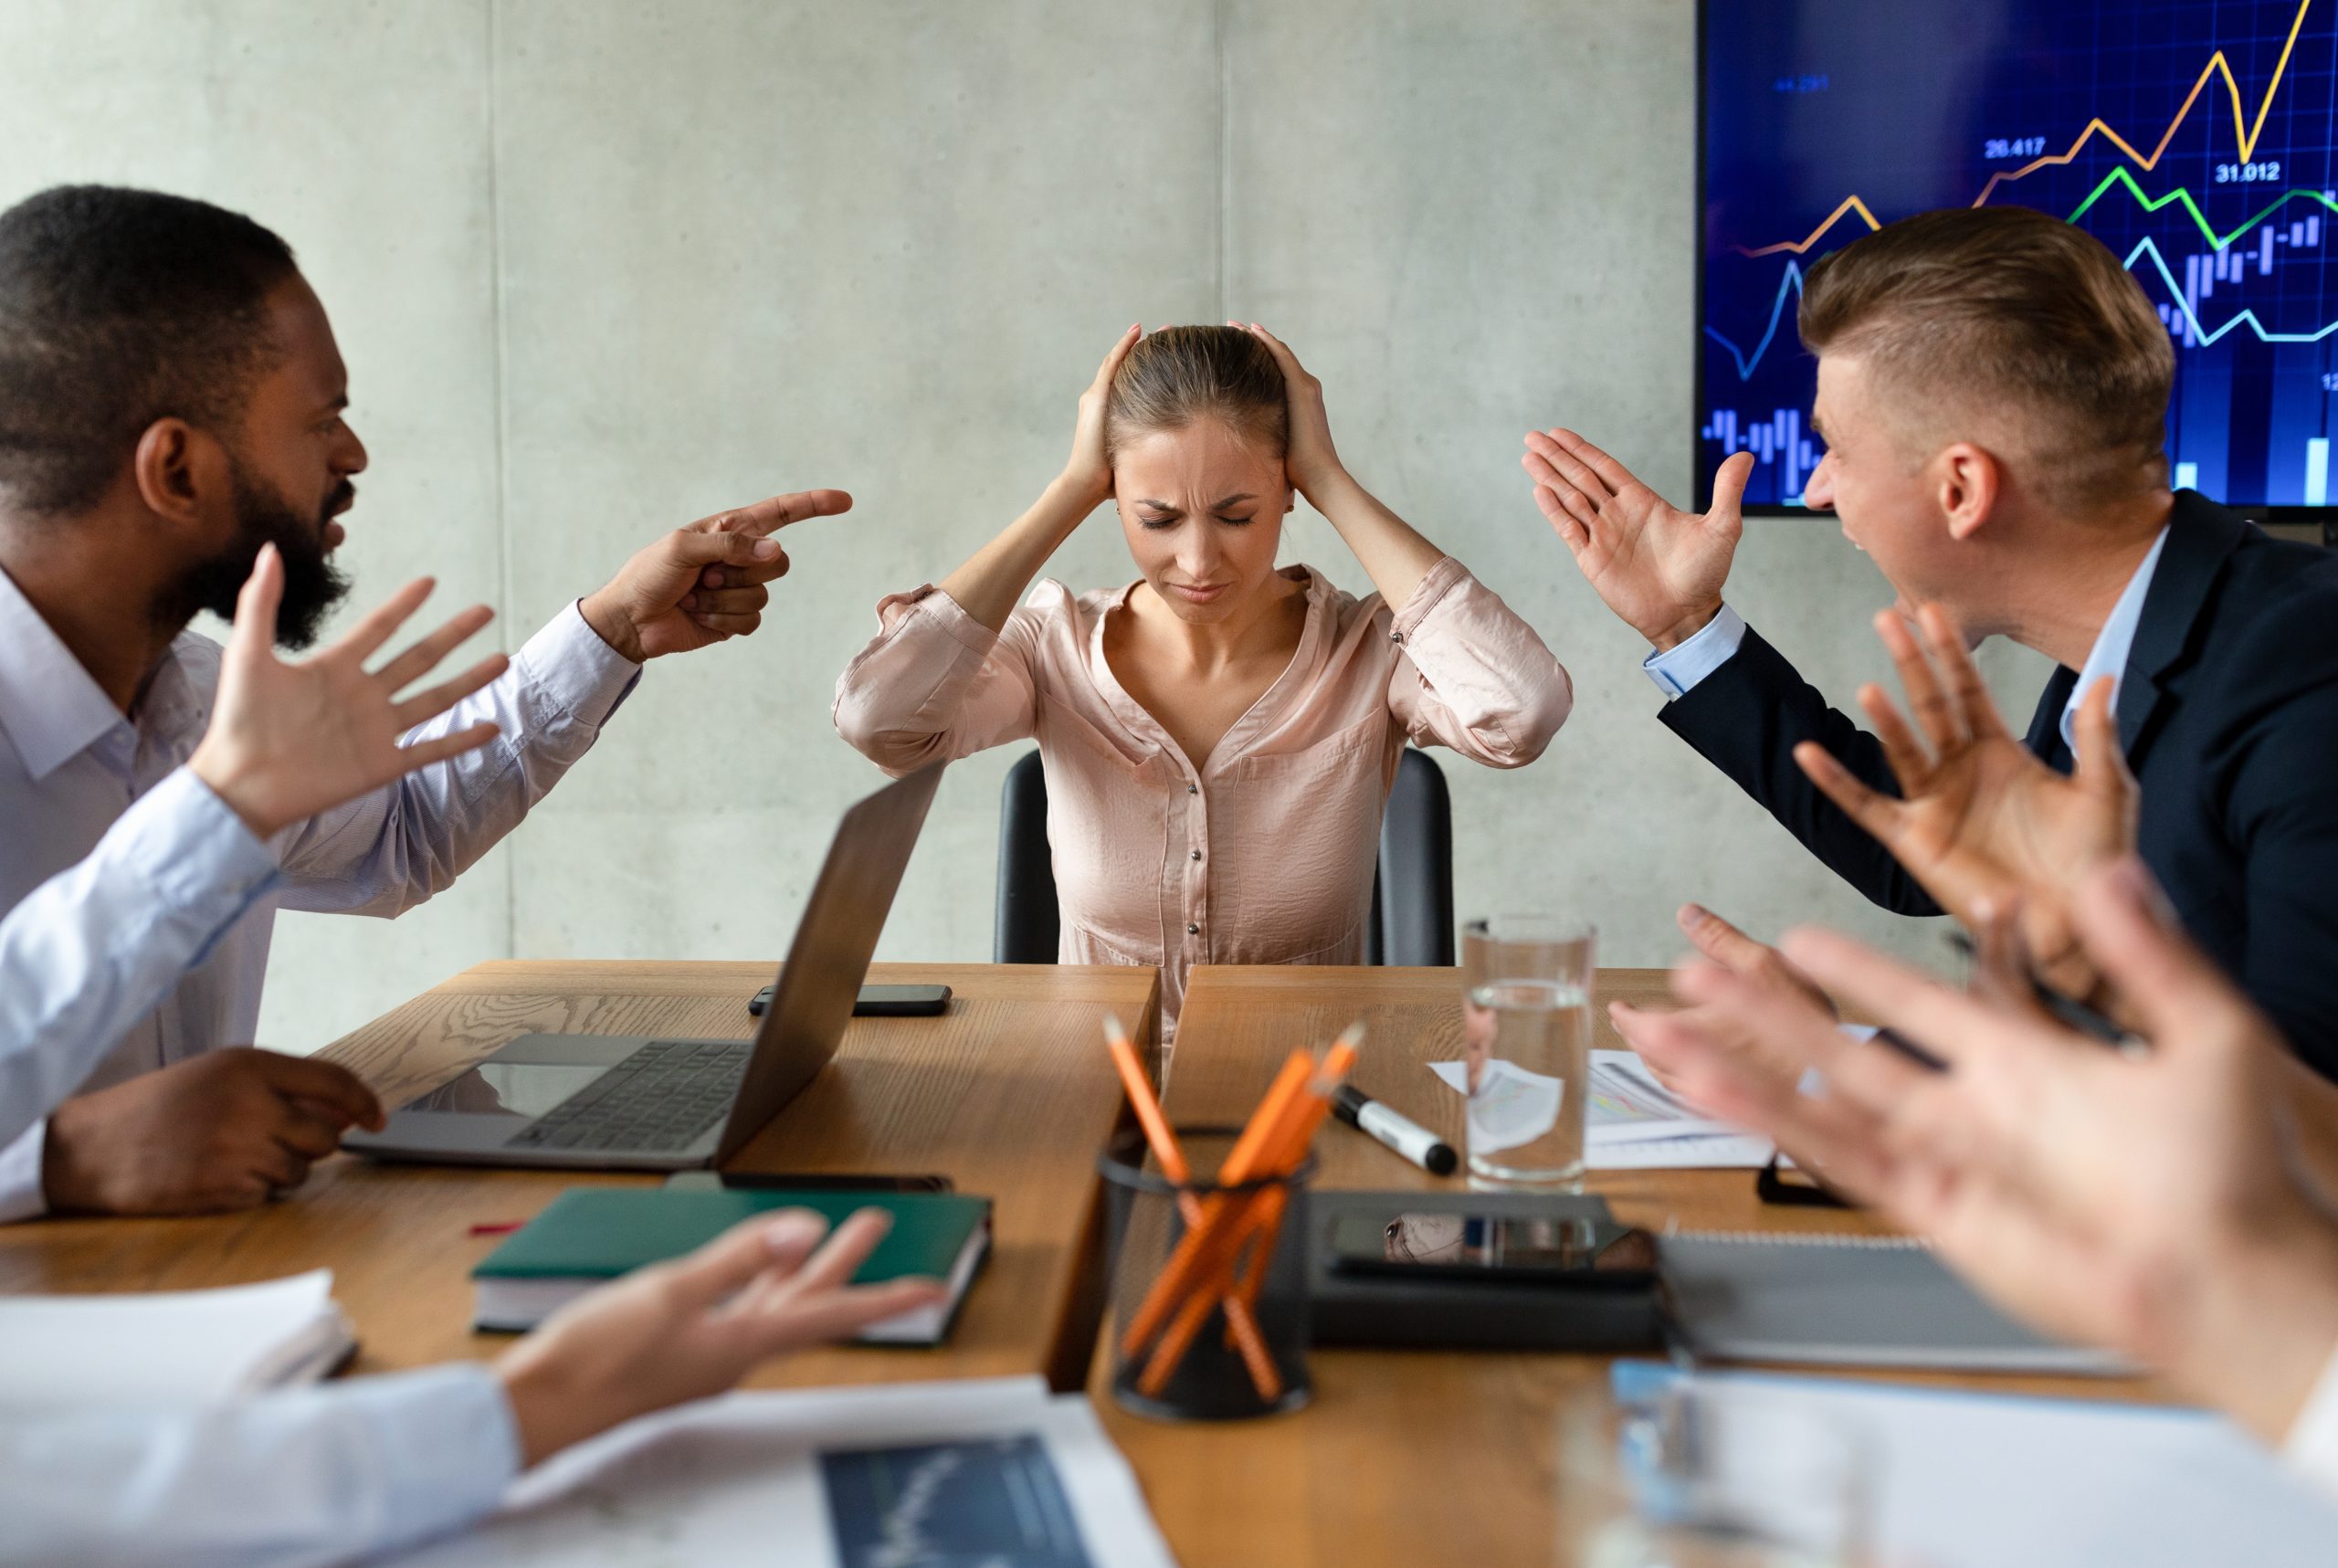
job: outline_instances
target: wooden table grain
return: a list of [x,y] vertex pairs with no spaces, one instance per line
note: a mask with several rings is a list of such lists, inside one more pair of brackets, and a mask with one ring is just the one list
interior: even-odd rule
[[[1594,1506],[1583,1478],[1561,1458],[1563,1427],[1597,1441],[1608,1409],[1608,1356],[1329,1349],[1312,1354],[1313,1402],[1290,1415],[1241,1424],[1167,1424],[1127,1414],[1111,1401],[1108,1342],[1100,1348],[1090,1387],[1110,1432],[1134,1465],[1163,1529],[1184,1568],[1376,1568],[1376,1564],[1463,1563],[1474,1568],[1577,1563]],[[1353,1082],[1462,1149],[1461,1101],[1425,1065],[1461,1057],[1458,970],[1201,967],[1194,972],[1167,1075],[1164,1103],[1173,1121],[1202,1124],[1243,1120],[1291,1046],[1324,1043],[1359,1016],[1367,1029]],[[1655,1229],[1888,1231],[1864,1214],[1761,1205],[1749,1171],[1635,1171],[1594,1173],[1589,1183],[1625,1220]],[[1435,1178],[1358,1133],[1329,1125],[1316,1142],[1319,1188],[1454,1190],[1459,1180]],[[1894,1376],[1894,1380],[2099,1398],[2167,1397],[2142,1380]],[[1664,971],[1614,969],[1597,976],[1597,1046],[1621,1047],[1604,1016],[1607,1000],[1665,1003]]]
[[[873,983],[947,983],[955,995],[942,1017],[856,1019],[832,1064],[732,1163],[746,1171],[939,1173],[995,1203],[995,1250],[945,1348],[840,1349],[803,1354],[757,1375],[759,1386],[1044,1373],[1060,1389],[1081,1386],[1101,1310],[1101,1223],[1092,1162],[1125,1115],[1123,1095],[1101,1041],[1102,1015],[1117,1012],[1148,1051],[1157,1047],[1159,985],[1153,970],[1117,967],[876,964]],[[469,1227],[529,1219],[565,1186],[655,1184],[656,1177],[396,1165],[334,1156],[293,1196],[250,1214],[175,1220],[49,1220],[0,1229],[0,1290],[90,1291],[202,1288],[258,1280],[325,1266],[362,1341],[358,1371],[382,1371],[496,1353],[509,1340],[470,1332],[469,1268],[499,1243]],[[516,1036],[535,1031],[745,1037],[753,1027],[744,1002],[775,973],[775,964],[745,963],[495,962],[469,970],[325,1048],[396,1105],[454,1077]]]

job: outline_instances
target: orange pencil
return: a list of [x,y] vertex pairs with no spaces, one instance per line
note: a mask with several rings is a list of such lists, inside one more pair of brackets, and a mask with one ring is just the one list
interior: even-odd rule
[[1107,1043],[1127,1095],[1148,1142],[1167,1179],[1181,1187],[1190,1184],[1190,1169],[1160,1106],[1130,1037],[1117,1016],[1108,1013],[1103,1020]]
[[[1108,1014],[1105,1020],[1106,1039],[1129,1100],[1166,1179],[1181,1188],[1190,1186],[1190,1168],[1154,1094],[1132,1042],[1117,1017]],[[1282,1384],[1257,1325],[1253,1305],[1256,1297],[1229,1294],[1224,1300],[1229,1342],[1239,1350],[1260,1399],[1271,1403],[1281,1396]],[[1179,1194],[1179,1207],[1189,1231],[1204,1223],[1200,1202],[1189,1190]]]
[[[1225,1240],[1226,1196],[1212,1196],[1203,1204],[1203,1223],[1187,1232],[1128,1326],[1123,1338],[1123,1353],[1132,1357],[1163,1327],[1201,1265],[1211,1260]],[[1281,1139],[1282,1126],[1296,1106],[1316,1065],[1308,1052],[1293,1050],[1225,1162],[1217,1178],[1220,1185],[1238,1185],[1255,1178],[1259,1156]]]
[[[1209,1304],[1229,1291],[1248,1308],[1262,1286],[1279,1238],[1286,1193],[1279,1186],[1250,1196],[1212,1227],[1212,1238],[1192,1273],[1198,1278],[1162,1337],[1139,1382],[1146,1394],[1157,1394],[1167,1383],[1206,1319]],[[1290,1100],[1258,1167],[1258,1173],[1286,1176],[1297,1169],[1331,1107],[1331,1094],[1351,1071],[1364,1030],[1360,1022],[1343,1033],[1299,1093]],[[1246,1243],[1252,1243],[1248,1279],[1237,1281]]]

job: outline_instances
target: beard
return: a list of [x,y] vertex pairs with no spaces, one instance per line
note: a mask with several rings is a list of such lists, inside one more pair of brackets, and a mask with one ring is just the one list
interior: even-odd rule
[[283,568],[283,588],[273,639],[277,645],[298,651],[312,645],[326,616],[350,591],[350,580],[332,563],[325,542],[326,524],[353,488],[344,479],[315,512],[306,515],[284,500],[265,480],[233,458],[230,465],[237,531],[233,542],[218,554],[190,570],[163,599],[161,619],[169,626],[182,626],[200,610],[233,620],[239,594],[263,545],[275,544]]

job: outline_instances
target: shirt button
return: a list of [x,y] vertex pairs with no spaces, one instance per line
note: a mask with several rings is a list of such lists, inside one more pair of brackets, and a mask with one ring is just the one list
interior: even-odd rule
[[1186,929],[1189,935],[1197,935],[1200,928],[1197,923],[1189,922]]
[[1189,795],[1194,795],[1198,793],[1197,784],[1189,781],[1188,787],[1188,791]]
[[1404,640],[1403,634],[1399,631],[1393,630],[1390,634],[1390,640],[1395,643],[1402,644]]
[[1202,852],[1199,848],[1195,848],[1190,851],[1190,858],[1196,862],[1203,858]]

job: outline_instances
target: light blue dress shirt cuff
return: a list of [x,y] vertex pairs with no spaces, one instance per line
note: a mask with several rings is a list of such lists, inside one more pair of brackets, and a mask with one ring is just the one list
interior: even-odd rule
[[110,841],[130,826],[132,837],[122,847],[125,857],[145,872],[162,907],[157,917],[210,930],[207,937],[186,961],[185,968],[198,966],[208,955],[211,942],[272,887],[279,868],[273,851],[252,833],[241,817],[189,768],[181,765],[132,807],[100,843],[100,854],[111,850]]
[[0,1556],[33,1563],[172,1563],[173,1568],[313,1568],[399,1550],[471,1524],[494,1511],[521,1466],[516,1424],[499,1379],[484,1365],[465,1364],[267,1394],[205,1407],[25,1418],[0,1426]]
[[516,1420],[501,1382],[486,1363],[463,1363],[320,1387],[314,1396],[347,1398],[359,1418],[372,1427],[383,1463],[383,1534],[370,1545],[376,1552],[401,1546],[476,1521],[492,1512],[521,1469],[521,1454]]
[[1746,622],[1725,603],[1705,627],[1667,651],[1651,653],[1643,660],[1643,668],[1669,699],[1684,695],[1737,653],[1746,631]]
[[548,704],[556,713],[567,715],[595,728],[605,723],[637,683],[644,667],[622,657],[597,635],[581,615],[581,603],[574,601],[525,644],[513,660],[526,702]]
[[131,1026],[156,1005],[276,881],[277,861],[237,816],[192,772],[181,766],[132,805],[83,859],[37,888],[0,920],[0,1140],[13,1145],[79,1086]]

